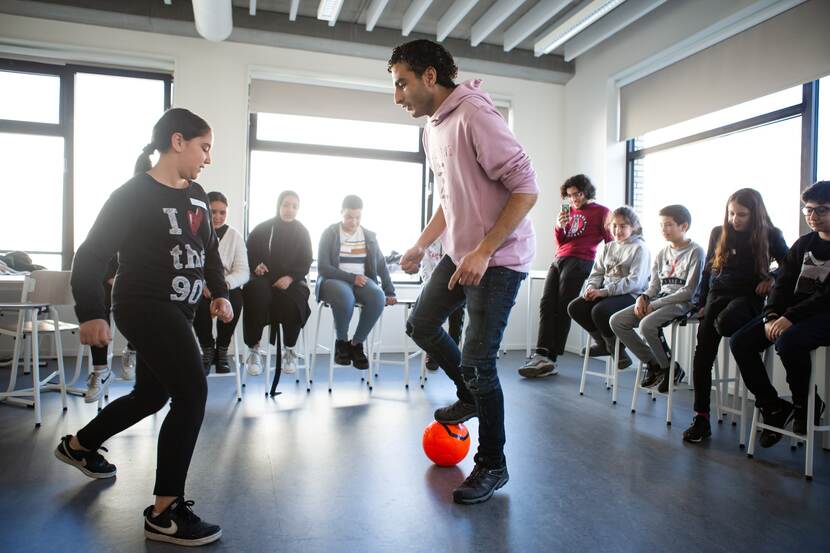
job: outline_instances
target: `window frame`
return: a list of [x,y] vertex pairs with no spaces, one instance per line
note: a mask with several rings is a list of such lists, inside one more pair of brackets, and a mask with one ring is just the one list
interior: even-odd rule
[[171,108],[173,75],[168,73],[99,66],[90,66],[78,64],[53,64],[24,60],[0,58],[0,71],[53,76],[58,77],[60,82],[59,103],[59,120],[57,124],[0,119],[0,133],[48,136],[64,138],[64,171],[63,175],[62,202],[61,251],[30,251],[26,253],[53,255],[61,255],[61,270],[70,270],[75,253],[74,228],[74,132],[75,76],[79,73],[104,75],[161,80],[164,84],[164,110]]
[[[802,191],[814,183],[817,177],[818,155],[818,119],[819,79],[802,84],[802,102],[732,123],[645,148],[639,147],[637,138],[626,140],[625,199],[627,205],[631,205],[634,200],[636,162],[649,154],[693,143],[720,137],[787,120],[796,117],[801,117],[801,177],[800,187]],[[805,234],[810,230],[802,216],[799,226],[799,234]]]
[[[364,159],[387,161],[396,161],[421,164],[422,168],[420,230],[423,230],[431,217],[434,202],[433,187],[434,178],[427,162],[423,142],[423,135],[424,129],[420,127],[420,133],[417,152],[348,147],[261,140],[257,136],[257,119],[258,113],[253,112],[249,114],[249,126],[247,156],[247,172],[245,184],[244,235],[247,240],[250,230],[249,216],[251,157],[252,152],[257,151],[346,157]],[[420,280],[392,280],[396,284],[418,284]]]

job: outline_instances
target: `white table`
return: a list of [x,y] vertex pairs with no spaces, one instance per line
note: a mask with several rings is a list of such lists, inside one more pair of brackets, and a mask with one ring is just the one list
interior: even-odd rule
[[534,282],[539,280],[543,282],[547,279],[548,270],[531,270],[528,274],[526,288],[527,292],[526,301],[526,306],[527,310],[526,315],[526,357],[530,357],[531,353],[532,333],[532,304],[531,306],[533,286]]

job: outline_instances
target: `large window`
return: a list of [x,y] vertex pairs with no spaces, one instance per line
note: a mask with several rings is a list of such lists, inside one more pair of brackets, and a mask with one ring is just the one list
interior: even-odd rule
[[811,158],[803,154],[815,145],[815,133],[812,129],[814,98],[819,88],[819,83],[808,83],[663,129],[651,132],[628,143],[628,181],[627,199],[641,216],[646,239],[655,250],[663,241],[658,225],[658,209],[669,204],[684,204],[692,214],[691,238],[706,248],[711,229],[723,223],[726,199],[736,190],[746,187],[756,188],[762,195],[774,225],[781,228],[789,245],[803,232],[799,198],[801,189],[813,181],[814,166],[802,167]]
[[[340,220],[340,208],[343,197],[349,194],[360,195],[364,203],[362,226],[376,232],[384,254],[401,253],[415,242],[422,228],[427,207],[425,203],[425,157],[421,147],[419,126],[279,114],[260,113],[251,115],[250,169],[247,210],[247,230],[276,215],[276,201],[281,190],[294,189],[301,198],[298,218],[308,229],[312,239],[315,262],[312,268],[312,279],[315,275],[319,238],[326,227]],[[418,277],[393,270],[392,278],[399,282],[413,281]]]
[[830,180],[830,76],[820,80],[819,85],[818,121],[817,160],[817,180]]
[[69,65],[59,66],[0,59],[0,151],[3,155],[0,167],[0,180],[12,206],[0,221],[0,252],[19,250],[28,252],[35,263],[51,269],[69,269],[75,251],[85,238],[100,208],[113,190],[132,176],[136,158],[151,136],[152,125],[170,104],[171,80],[170,75]]

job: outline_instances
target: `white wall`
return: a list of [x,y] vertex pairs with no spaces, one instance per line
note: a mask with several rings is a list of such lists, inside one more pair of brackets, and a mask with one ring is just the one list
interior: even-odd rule
[[[213,127],[215,135],[212,165],[203,172],[200,182],[206,189],[222,191],[229,198],[231,222],[242,222],[246,173],[247,109],[249,71],[252,66],[272,68],[279,73],[315,74],[321,78],[346,76],[369,81],[389,80],[390,88],[389,102],[392,102],[391,79],[386,71],[385,61],[229,42],[216,44],[200,39],[130,31],[31,18],[4,15],[0,20],[0,38],[36,42],[39,46],[110,53],[111,57],[128,56],[169,59],[174,65],[174,105],[188,108],[203,116]],[[462,66],[462,79],[479,77],[484,79],[484,88],[497,97],[509,99],[513,108],[512,121],[514,132],[532,159],[543,192],[531,215],[540,240],[534,268],[546,268],[553,256],[553,220],[559,204],[558,187],[565,174],[563,170],[565,103],[564,86],[500,77],[465,73]],[[526,312],[522,291],[507,330],[504,342],[506,347],[525,347],[524,320]],[[402,341],[399,324],[387,324],[383,343],[394,350]],[[538,306],[537,300],[532,308],[535,316]],[[152,122],[148,122],[148,139]]]

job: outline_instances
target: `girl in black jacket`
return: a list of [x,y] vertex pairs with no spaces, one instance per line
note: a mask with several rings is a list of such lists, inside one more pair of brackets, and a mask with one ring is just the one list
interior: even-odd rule
[[249,265],[251,269],[251,279],[243,289],[243,302],[244,340],[250,351],[247,363],[248,374],[258,375],[263,371],[259,346],[264,326],[271,324],[270,341],[273,345],[276,339],[277,325],[282,324],[285,351],[282,366],[284,372],[295,373],[297,357],[295,346],[300,333],[310,315],[308,300],[310,293],[306,279],[312,260],[312,247],[308,230],[295,218],[299,207],[299,198],[297,192],[285,190],[278,197],[278,215],[257,225],[249,235],[247,243]]
[[788,251],[782,232],[772,225],[760,193],[750,188],[743,188],[731,195],[727,201],[723,224],[713,229],[710,238],[706,261],[701,281],[701,290],[698,305],[701,318],[697,335],[697,345],[694,356],[694,405],[695,415],[692,425],[682,434],[686,442],[699,443],[711,435],[709,417],[712,380],[711,371],[722,336],[729,337],[760,313],[766,296],[774,280],[770,272],[770,263],[773,258],[781,266]]

